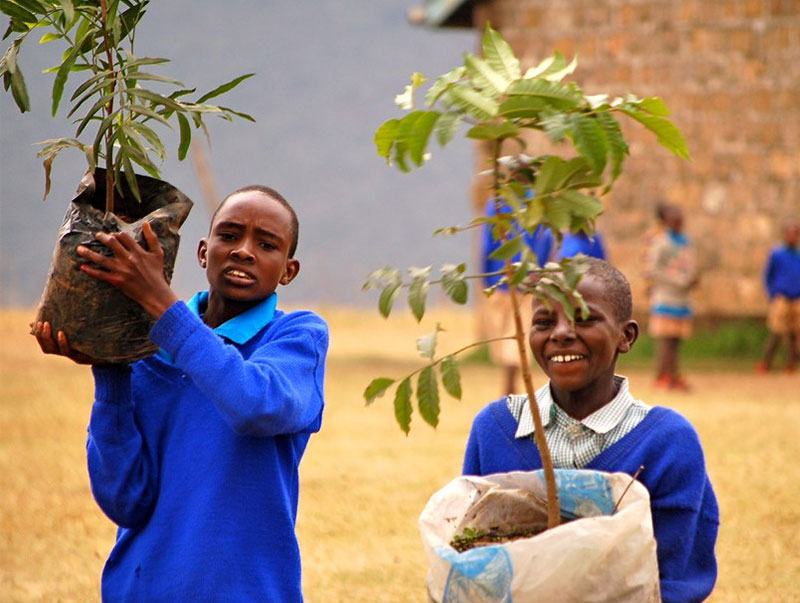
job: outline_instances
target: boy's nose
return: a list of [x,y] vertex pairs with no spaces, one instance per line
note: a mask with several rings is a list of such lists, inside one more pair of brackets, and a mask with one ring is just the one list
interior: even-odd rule
[[255,257],[247,241],[242,241],[240,245],[239,245],[231,252],[233,256],[240,260],[251,260]]
[[575,329],[574,324],[565,314],[558,317],[551,334],[551,338],[559,340],[575,338]]

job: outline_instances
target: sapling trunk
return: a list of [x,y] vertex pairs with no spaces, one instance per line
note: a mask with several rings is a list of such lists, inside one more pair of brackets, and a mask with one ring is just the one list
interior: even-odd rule
[[[113,212],[114,208],[114,181],[112,131],[114,127],[109,127],[105,134],[106,183],[105,200],[105,210],[106,214]],[[113,72],[114,66],[110,42],[108,38],[108,30],[107,23],[108,17],[106,0],[100,0],[101,12],[101,16],[103,27],[103,38],[108,64],[108,70]],[[106,106],[106,113],[108,117],[113,114],[114,99],[113,94],[116,83],[116,79],[111,81],[110,99]]]

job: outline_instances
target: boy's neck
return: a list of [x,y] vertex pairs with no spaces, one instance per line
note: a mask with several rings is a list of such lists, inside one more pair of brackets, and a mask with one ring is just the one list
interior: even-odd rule
[[555,403],[571,417],[579,421],[584,419],[613,400],[619,392],[619,383],[612,373],[610,379],[605,379],[598,383],[592,384],[583,389],[571,391],[560,390],[551,381],[550,386],[551,395]]
[[201,307],[200,312],[204,323],[213,329],[218,327],[228,321],[263,302],[263,299],[254,301],[240,302],[223,298],[217,295],[213,291],[209,291],[209,294],[205,308]]

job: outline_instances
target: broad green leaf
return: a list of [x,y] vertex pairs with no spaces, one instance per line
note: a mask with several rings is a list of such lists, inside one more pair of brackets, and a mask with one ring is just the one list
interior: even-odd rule
[[75,12],[72,0],[58,0],[61,6],[64,13],[65,19],[67,26],[68,30],[70,26],[74,21],[75,17]]
[[520,129],[516,124],[509,122],[503,122],[499,124],[482,124],[472,127],[466,134],[468,138],[483,140],[502,140],[515,137],[520,134]]
[[499,106],[498,111],[498,115],[509,119],[540,118],[543,113],[548,107],[548,103],[542,98],[531,96],[508,96]]
[[492,259],[503,260],[511,259],[521,251],[524,244],[524,240],[520,235],[504,242],[488,256]]
[[571,222],[571,215],[566,203],[558,197],[547,200],[545,206],[544,219],[556,230],[560,232],[569,229]]
[[419,411],[424,421],[433,427],[437,427],[440,410],[438,384],[432,366],[428,366],[421,370],[418,378],[417,387],[417,396]]
[[[555,113],[554,114],[544,116],[541,120],[541,125],[545,133],[552,142],[562,142],[566,136],[570,123],[568,114]],[[512,97],[519,100],[525,99],[528,97]]]
[[21,6],[14,2],[7,0],[0,0],[0,11],[15,20],[27,24],[35,24],[38,20],[36,16]]
[[619,125],[617,121],[612,114],[606,111],[602,111],[597,114],[597,118],[604,130],[611,158],[611,178],[605,192],[609,190],[613,182],[618,178],[621,173],[623,164],[626,157],[629,153],[629,149]]
[[47,12],[47,8],[41,4],[38,0],[15,0],[16,3],[35,15],[43,14]]
[[549,81],[557,82],[561,81],[564,77],[573,73],[578,65],[577,56],[575,56],[570,63],[564,66],[563,68],[548,72],[539,76]]
[[609,149],[603,128],[598,121],[592,117],[583,114],[579,114],[572,117],[572,136],[575,146],[579,153],[589,161],[595,174],[601,174],[605,168]]
[[411,382],[409,378],[405,378],[398,386],[395,393],[394,404],[394,409],[395,417],[402,430],[408,435],[410,429],[410,425],[413,409],[411,400],[412,392]]
[[444,389],[453,397],[460,400],[462,396],[462,392],[460,374],[456,360],[453,356],[447,356],[441,362],[440,367],[442,382]]
[[191,133],[191,128],[188,120],[185,115],[177,112],[177,118],[179,123],[180,139],[178,151],[178,159],[182,161],[186,158],[190,146],[192,134]]
[[575,307],[573,303],[565,293],[554,284],[550,284],[543,282],[548,279],[541,279],[539,284],[537,286],[537,290],[541,293],[540,298],[543,296],[547,299],[560,305],[565,313],[571,321],[574,321],[574,317]]
[[527,80],[523,79],[512,82],[507,91],[507,94],[513,96],[528,96],[542,99],[550,105],[561,110],[570,110],[578,107],[582,100],[582,95],[574,87],[557,82],[551,82],[541,79],[537,79]]
[[425,151],[437,120],[441,114],[437,111],[418,110],[410,113],[400,120],[397,136],[397,140],[405,146],[412,160],[417,166],[421,166],[424,162]]
[[378,155],[385,158],[389,163],[391,150],[396,140],[399,128],[399,119],[389,119],[382,124],[375,132],[374,139]]
[[436,124],[435,129],[436,137],[439,145],[443,147],[451,141],[455,135],[462,122],[461,116],[456,113],[443,113],[440,117]]
[[507,80],[515,80],[519,78],[521,74],[519,61],[514,54],[512,48],[504,38],[496,31],[487,24],[482,39],[482,47],[485,60],[491,68],[500,74]]
[[431,269],[430,266],[423,268],[410,268],[409,271],[412,279],[409,287],[408,300],[409,306],[418,322],[424,317],[427,294],[429,286],[428,278]]
[[449,264],[442,267],[442,286],[447,296],[454,302],[462,305],[467,302],[468,294],[468,286],[464,278],[464,273],[466,269],[466,264],[462,263],[458,265]]
[[438,323],[436,329],[431,333],[421,336],[416,339],[416,347],[419,354],[424,358],[433,359],[435,355],[439,331],[441,330]]
[[249,73],[238,77],[226,83],[221,85],[197,99],[197,104],[201,104],[210,99],[216,97],[229,91],[234,88],[247,79],[254,76],[254,73]]
[[390,315],[393,305],[400,291],[401,283],[402,282],[398,281],[395,283],[391,283],[384,287],[379,297],[379,312],[385,319]]
[[647,97],[641,100],[638,104],[640,108],[647,112],[657,116],[666,117],[670,115],[670,111],[662,99],[654,96],[655,97]]
[[473,89],[462,86],[453,86],[449,91],[448,98],[459,108],[470,115],[481,120],[485,120],[493,118],[498,113],[498,104],[494,99],[483,94]]
[[367,405],[371,404],[376,398],[383,396],[386,391],[391,385],[395,383],[395,379],[380,377],[379,378],[373,379],[364,391],[363,396],[366,401]]
[[511,80],[499,73],[491,67],[489,63],[480,58],[470,54],[466,54],[464,60],[467,73],[477,88],[485,90],[494,95],[503,94],[507,88]]
[[623,112],[644,125],[647,129],[656,134],[658,142],[665,148],[677,156],[684,159],[691,159],[686,142],[681,132],[670,120],[638,110],[625,107],[621,107]]
[[602,212],[603,208],[602,203],[595,197],[578,192],[574,190],[568,190],[560,194],[560,198],[566,202],[570,213],[581,218],[594,219]]
[[566,59],[561,52],[555,52],[552,56],[548,57],[543,60],[536,66],[528,69],[524,75],[524,79],[543,78],[556,74],[568,68]]
[[455,83],[462,79],[466,72],[466,67],[460,66],[438,77],[434,83],[427,92],[425,98],[426,103],[429,107],[434,105],[445,91],[446,91]]

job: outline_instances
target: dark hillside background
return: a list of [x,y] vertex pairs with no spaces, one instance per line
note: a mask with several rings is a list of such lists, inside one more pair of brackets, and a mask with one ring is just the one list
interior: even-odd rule
[[[393,101],[415,69],[432,78],[461,62],[461,54],[476,47],[474,32],[425,29],[408,25],[404,14],[411,3],[404,0],[341,1],[335,0],[257,2],[253,1],[153,0],[137,34],[137,54],[171,58],[157,73],[173,76],[204,91],[247,71],[258,74],[225,97],[223,103],[256,116],[257,123],[209,120],[213,143],[208,155],[221,194],[245,184],[262,183],[278,188],[296,207],[301,218],[300,258],[303,266],[299,279],[281,295],[289,303],[372,304],[372,297],[359,292],[366,273],[387,262],[401,267],[466,258],[469,237],[431,238],[433,228],[469,219],[469,175],[473,169],[472,148],[465,142],[455,141],[444,151],[434,147],[435,162],[408,176],[387,167],[375,153],[371,135],[383,120],[400,114]],[[86,164],[79,152],[67,150],[55,161],[51,196],[42,203],[43,173],[33,142],[75,133],[67,121],[64,101],[56,119],[49,115],[52,74],[39,73],[52,63],[53,46],[39,46],[33,41],[20,55],[33,103],[32,113],[20,114],[9,95],[0,95],[0,306],[35,304],[43,286],[57,230]],[[190,161],[170,160],[163,165],[162,176],[194,199],[196,205],[184,227],[174,284],[179,294],[186,297],[206,283],[193,257],[197,242],[206,232],[209,215]],[[163,140],[176,150],[177,137],[167,131]],[[76,83],[64,95],[67,100]]]

